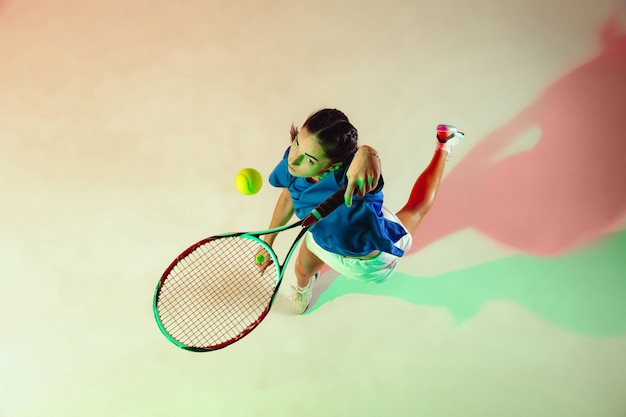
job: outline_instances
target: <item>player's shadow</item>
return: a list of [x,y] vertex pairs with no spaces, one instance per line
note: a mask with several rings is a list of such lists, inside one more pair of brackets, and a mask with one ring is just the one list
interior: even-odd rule
[[319,278],[313,287],[312,301],[310,305],[313,306],[317,303],[323,293],[340,277],[339,273],[331,269],[324,269]]
[[[481,140],[471,141],[471,131],[467,132],[467,145],[470,150],[443,181],[435,205],[423,222],[414,239],[412,249],[406,256],[458,231],[471,228],[509,248],[531,255],[524,262],[515,264],[518,269],[504,276],[516,275],[514,280],[498,280],[498,275],[492,275],[489,283],[503,289],[499,292],[487,292],[476,308],[486,301],[511,298],[523,304],[533,305],[532,296],[540,291],[544,280],[555,286],[553,303],[564,302],[556,296],[559,289],[567,293],[572,285],[583,286],[590,293],[598,292],[609,298],[613,290],[601,291],[603,285],[593,272],[582,267],[575,269],[562,266],[567,272],[552,281],[548,262],[553,260],[561,266],[563,259],[574,264],[575,258],[561,258],[571,251],[602,243],[601,239],[620,225],[626,216],[626,132],[620,123],[626,111],[626,34],[619,30],[617,14],[609,18],[600,32],[601,50],[596,56],[570,71],[547,88],[535,102]],[[597,264],[605,269],[604,280],[623,282],[624,260],[614,256]],[[332,296],[328,291],[337,275],[326,272],[314,290],[314,303]],[[362,287],[352,283],[341,288],[383,295],[390,291],[393,279],[379,286]],[[484,278],[464,274],[464,280],[446,281],[445,285],[453,285],[458,292],[468,291],[467,284]],[[427,289],[425,282],[436,282],[444,277],[438,277],[407,286],[402,291],[422,291]],[[513,288],[528,288],[522,295],[512,296]],[[625,289],[618,285],[613,293],[623,296]],[[478,267],[466,271],[478,274],[486,274]],[[420,294],[401,294],[402,297],[420,297]],[[417,303],[429,304],[433,300],[422,300]],[[513,287],[509,290],[501,286],[507,283]],[[616,325],[621,333],[623,327],[621,322]],[[449,305],[452,311],[460,306]],[[584,322],[584,316],[575,316]],[[483,266],[489,270],[491,263]]]
[[596,245],[576,250],[554,258],[547,258],[521,254],[425,279],[397,272],[387,281],[380,284],[364,283],[354,280],[349,280],[333,271],[324,273],[313,290],[314,298],[307,314],[313,313],[327,304],[348,294],[361,294],[365,296],[390,297],[421,307],[432,307],[446,309],[455,325],[461,325],[475,316],[489,302],[512,302],[539,317],[566,330],[596,337],[612,337],[626,334],[626,302],[624,304],[626,259],[623,255],[626,250],[626,230],[608,236]]
[[[435,205],[423,222],[415,238],[412,253],[444,237],[463,229],[472,228],[510,248],[540,256],[553,256],[562,254],[580,245],[596,241],[621,223],[626,215],[626,131],[620,124],[626,113],[626,34],[619,31],[617,15],[613,15],[605,24],[600,33],[602,49],[594,58],[572,70],[548,87],[535,102],[474,145],[469,131],[466,146],[472,148],[442,182]],[[521,153],[520,146],[526,147]]]

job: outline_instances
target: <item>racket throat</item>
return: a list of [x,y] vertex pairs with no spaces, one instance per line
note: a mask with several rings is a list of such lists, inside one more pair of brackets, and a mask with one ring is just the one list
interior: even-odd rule
[[302,226],[306,228],[307,228],[316,223],[324,217],[315,209],[309,214],[303,220]]

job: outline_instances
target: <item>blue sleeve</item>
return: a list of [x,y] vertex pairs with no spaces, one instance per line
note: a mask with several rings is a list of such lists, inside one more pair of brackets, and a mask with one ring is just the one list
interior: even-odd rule
[[[406,233],[403,227],[388,220],[382,214],[383,194],[382,190],[384,182],[381,177],[377,189],[363,197],[353,196],[353,207],[347,207],[343,204],[321,222],[314,224],[310,230],[314,235],[317,243],[326,250],[345,256],[362,256],[378,249],[399,256],[404,253],[393,244]],[[346,174],[349,164],[337,170],[331,175],[327,175],[320,181],[316,183],[308,183],[305,178],[291,176],[287,168],[289,148],[287,148],[282,159],[270,174],[268,180],[272,186],[280,188],[287,188],[290,192],[296,216],[301,219],[310,213],[313,209],[347,182]]]
[[278,188],[288,188],[291,182],[292,178],[287,168],[289,149],[288,147],[284,154],[282,159],[270,174],[268,180],[271,185]]

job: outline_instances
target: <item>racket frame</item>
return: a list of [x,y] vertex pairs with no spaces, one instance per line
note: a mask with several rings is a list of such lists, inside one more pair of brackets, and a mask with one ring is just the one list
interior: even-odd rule
[[[344,186],[317,207],[308,215],[302,219],[293,223],[265,230],[250,232],[224,233],[203,239],[190,246],[174,259],[163,273],[158,283],[153,296],[153,313],[161,333],[172,343],[182,349],[195,352],[204,352],[217,350],[228,346],[244,337],[254,330],[268,314],[276,298],[286,267],[301,239],[310,228],[329,214],[341,204],[347,186]],[[233,237],[250,239],[261,245],[268,253],[272,259],[277,275],[272,296],[263,312],[238,335],[224,342],[214,345],[202,347],[189,346],[175,339],[165,328],[160,318],[158,303],[161,288],[176,265],[199,247],[214,240]],[[274,249],[260,238],[261,236],[286,231],[300,226],[302,227],[288,251],[282,264],[279,261]]]

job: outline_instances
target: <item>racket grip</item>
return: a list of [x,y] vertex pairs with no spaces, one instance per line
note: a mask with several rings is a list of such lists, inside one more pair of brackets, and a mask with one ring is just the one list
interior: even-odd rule
[[325,217],[344,203],[344,195],[348,184],[346,184],[332,195],[316,207],[308,216],[304,218],[303,223],[303,227],[308,227],[319,221]]

